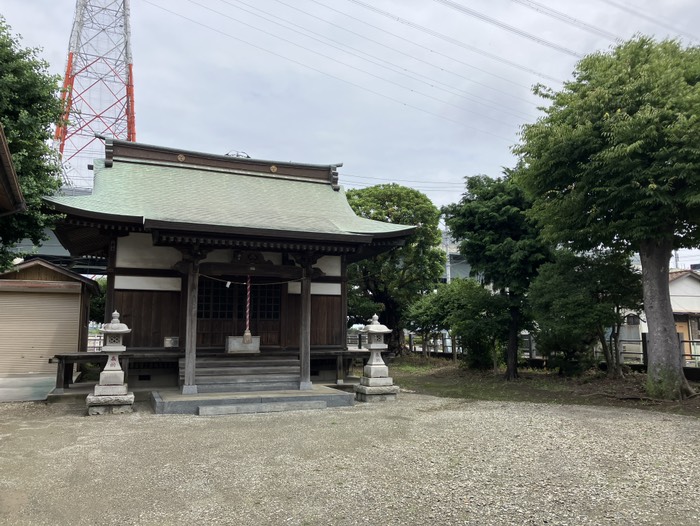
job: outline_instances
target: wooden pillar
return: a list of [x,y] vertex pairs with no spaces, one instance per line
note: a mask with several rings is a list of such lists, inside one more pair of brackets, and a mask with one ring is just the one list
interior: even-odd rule
[[198,282],[199,280],[199,258],[193,257],[187,260],[187,297],[185,337],[185,368],[184,383],[182,387],[182,394],[197,394],[197,389],[195,377],[196,371],[197,317]]
[[107,265],[106,269],[107,281],[105,299],[105,309],[103,322],[107,323],[111,321],[113,311],[116,310],[115,299],[115,281],[117,246],[117,237],[113,235],[108,244]]
[[301,282],[301,305],[300,346],[300,363],[301,367],[300,384],[300,390],[312,390],[312,385],[310,375],[310,342],[311,320],[311,274],[312,264],[308,258],[304,258],[304,276]]
[[348,299],[347,268],[347,263],[346,256],[342,255],[341,258],[341,309],[342,327],[341,336],[343,349],[347,351],[348,325],[348,307],[347,305]]

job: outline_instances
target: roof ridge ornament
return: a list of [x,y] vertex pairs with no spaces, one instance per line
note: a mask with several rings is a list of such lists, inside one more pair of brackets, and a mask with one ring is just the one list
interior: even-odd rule
[[338,173],[337,169],[343,166],[343,163],[338,163],[336,164],[330,165],[330,170],[329,181],[333,190],[338,191],[340,189]]
[[100,137],[105,141],[105,159],[104,164],[106,168],[112,168],[114,161],[114,139],[111,137],[108,138]]

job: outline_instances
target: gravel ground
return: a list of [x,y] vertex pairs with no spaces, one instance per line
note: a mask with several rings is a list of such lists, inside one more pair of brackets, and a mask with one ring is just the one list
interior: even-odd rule
[[144,405],[134,414],[85,417],[82,408],[34,403],[0,404],[0,525],[169,525],[173,524],[294,525],[416,524],[525,525],[700,525],[700,472],[696,453],[700,419],[614,408],[461,401],[402,393],[398,402],[313,411],[216,417],[156,416]]

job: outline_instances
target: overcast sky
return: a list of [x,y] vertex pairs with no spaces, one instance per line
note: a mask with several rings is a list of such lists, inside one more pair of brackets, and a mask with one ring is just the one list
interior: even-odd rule
[[[241,150],[255,158],[325,164],[343,162],[339,180],[347,189],[392,181],[421,190],[439,206],[458,201],[463,190],[463,177],[478,174],[497,176],[515,163],[509,148],[518,141],[519,127],[536,119],[540,102],[530,91],[537,82],[558,89],[583,55],[614,46],[615,38],[626,39],[637,33],[681,39],[686,44],[700,45],[700,1],[692,0],[130,0],[137,138],[139,142],[220,154]],[[40,47],[53,72],[64,73],[75,5],[73,0],[3,0],[1,13],[26,46]]]

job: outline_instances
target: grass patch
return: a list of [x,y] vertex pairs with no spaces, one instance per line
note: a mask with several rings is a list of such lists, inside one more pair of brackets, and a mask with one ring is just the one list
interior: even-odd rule
[[[478,371],[463,369],[449,360],[412,355],[399,357],[389,364],[390,374],[402,389],[422,394],[444,397],[490,401],[511,401],[624,407],[653,410],[700,417],[700,396],[682,401],[666,401],[650,400],[645,390],[646,374],[631,373],[621,380],[610,380],[603,372],[595,371],[588,372],[579,377],[565,378],[552,371],[536,369],[519,369],[520,379],[513,381],[504,381],[504,371]],[[700,392],[700,383],[692,386]]]

